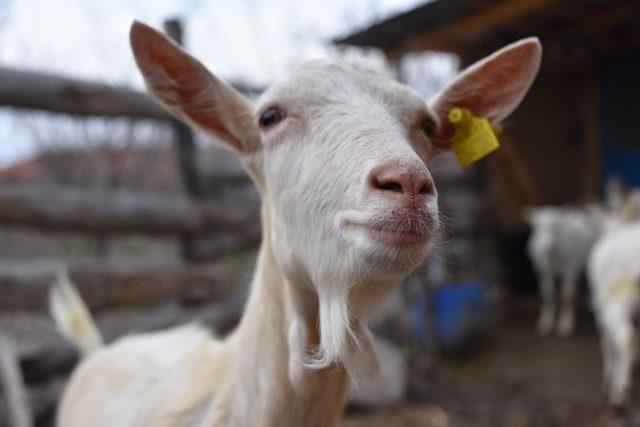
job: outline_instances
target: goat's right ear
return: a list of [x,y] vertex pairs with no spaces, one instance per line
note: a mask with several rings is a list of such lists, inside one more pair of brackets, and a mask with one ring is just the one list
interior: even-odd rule
[[538,71],[541,60],[542,48],[537,38],[527,38],[511,44],[472,65],[459,74],[455,79],[430,101],[430,105],[439,119],[440,124],[437,134],[431,139],[435,146],[442,150],[450,149],[454,133],[454,129],[448,118],[450,110],[455,107],[463,107],[468,109],[477,116],[488,118],[492,125],[499,125],[520,103],[530,87]]
[[173,115],[223,139],[242,152],[248,152],[259,146],[259,134],[257,126],[253,121],[253,108],[251,102],[230,86],[210,73],[202,64],[165,36],[151,27],[136,21],[131,25],[130,42],[137,64],[143,75],[148,91]]

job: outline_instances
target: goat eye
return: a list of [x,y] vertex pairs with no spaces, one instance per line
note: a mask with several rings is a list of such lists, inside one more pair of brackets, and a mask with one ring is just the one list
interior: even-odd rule
[[430,138],[433,137],[437,129],[437,128],[436,124],[434,120],[430,118],[426,118],[422,123],[421,128],[425,135]]
[[259,126],[262,128],[267,128],[276,124],[283,120],[286,116],[284,112],[281,108],[277,107],[270,107],[263,112],[259,119]]

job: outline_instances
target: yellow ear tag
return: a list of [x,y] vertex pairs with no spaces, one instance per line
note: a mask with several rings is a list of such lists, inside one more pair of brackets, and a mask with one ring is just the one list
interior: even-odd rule
[[453,108],[449,113],[449,119],[455,128],[455,132],[452,144],[452,149],[462,167],[466,168],[489,154],[499,148],[499,142],[493,128],[487,118],[474,116],[472,112],[465,108]]

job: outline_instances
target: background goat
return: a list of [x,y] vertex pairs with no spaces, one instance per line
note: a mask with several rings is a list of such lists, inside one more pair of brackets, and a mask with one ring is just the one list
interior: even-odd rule
[[[543,334],[550,333],[555,323],[557,310],[557,330],[560,335],[567,336],[573,331],[575,319],[575,298],[577,285],[581,275],[585,268],[590,251],[600,232],[600,210],[594,206],[588,208],[546,207],[530,208],[527,215],[532,230],[527,249],[538,279],[541,297],[541,310],[538,322],[538,331]],[[556,293],[555,280],[560,279],[559,289]]]
[[615,406],[622,407],[627,403],[630,386],[633,363],[636,355],[637,339],[636,330],[640,305],[640,222],[626,223],[619,221],[617,226],[609,225],[609,230],[597,241],[589,260],[588,270],[592,296],[592,303],[599,330],[603,361],[603,387],[610,403]]

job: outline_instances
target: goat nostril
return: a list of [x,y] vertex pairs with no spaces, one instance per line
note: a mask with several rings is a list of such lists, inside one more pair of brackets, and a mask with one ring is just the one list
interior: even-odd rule
[[408,168],[387,168],[389,169],[377,170],[369,175],[369,184],[371,188],[380,191],[390,197],[394,197],[393,192],[397,195],[410,196],[409,199],[415,199],[422,196],[428,197],[436,194],[434,183],[428,173],[421,173],[421,171],[415,171]]
[[374,188],[384,191],[391,191],[399,193],[404,194],[403,186],[399,183],[392,180],[381,181],[376,178],[374,181]]
[[419,192],[419,194],[423,194],[432,195],[435,193],[435,187],[433,181],[429,180],[428,180],[420,187]]

